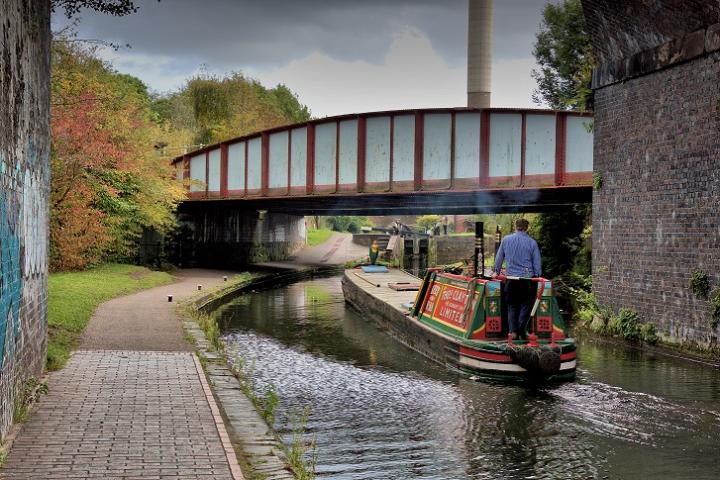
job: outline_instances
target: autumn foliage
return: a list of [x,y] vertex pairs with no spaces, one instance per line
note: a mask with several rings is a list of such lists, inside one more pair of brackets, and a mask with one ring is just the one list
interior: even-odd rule
[[139,79],[118,72],[98,58],[97,52],[74,39],[59,35],[53,43],[52,73],[51,234],[50,266],[54,270],[79,269],[98,262],[132,260],[140,237],[145,229],[167,234],[176,227],[175,207],[185,196],[185,186],[178,182],[170,165],[171,158],[206,144],[272,127],[308,120],[311,114],[284,85],[268,88],[238,73],[218,78],[203,73],[188,80],[182,89],[163,95],[151,95]]
[[183,88],[156,100],[155,108],[165,125],[173,132],[190,132],[189,137],[194,145],[213,143],[275,127],[310,120],[310,112],[286,86],[280,84],[273,88],[266,88],[257,81],[236,72],[222,77],[202,73],[188,80]]
[[93,52],[61,40],[55,42],[53,53],[51,123],[52,133],[51,178],[51,268],[55,270],[77,269],[102,260],[124,258],[131,255],[136,239],[146,227],[165,232],[174,226],[174,208],[185,192],[175,179],[166,158],[161,157],[153,147],[157,138],[163,135],[151,109],[151,100],[143,84],[135,78],[117,73],[95,57]]

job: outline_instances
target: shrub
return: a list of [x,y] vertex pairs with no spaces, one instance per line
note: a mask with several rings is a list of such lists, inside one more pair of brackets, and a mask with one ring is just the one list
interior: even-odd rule
[[720,287],[713,289],[711,294],[711,298],[710,302],[711,308],[711,318],[709,324],[712,329],[716,328],[720,322]]
[[607,334],[607,323],[606,319],[596,314],[591,320],[589,324],[589,328],[594,332],[600,334]]
[[362,226],[368,225],[372,224],[367,217],[353,216],[330,216],[325,219],[326,223],[330,226],[333,231],[343,232],[358,233],[360,232]]
[[656,333],[656,328],[654,324],[650,323],[644,323],[640,328],[640,335],[643,342],[653,345],[657,343],[659,339]]
[[710,287],[708,274],[700,270],[696,270],[692,272],[691,277],[689,283],[689,287],[692,292],[697,298],[702,299],[707,299],[710,292]]
[[628,341],[639,341],[642,337],[642,325],[639,321],[637,313],[627,308],[621,308],[617,315],[614,315],[610,320],[608,324],[608,332],[612,334],[621,336]]

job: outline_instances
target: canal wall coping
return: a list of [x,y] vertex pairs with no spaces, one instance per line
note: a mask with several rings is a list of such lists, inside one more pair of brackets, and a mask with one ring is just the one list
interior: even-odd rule
[[[282,451],[280,440],[272,428],[257,411],[251,399],[244,394],[238,379],[228,364],[228,359],[222,351],[216,351],[197,322],[192,318],[183,316],[183,326],[187,334],[191,337],[202,363],[213,393],[220,408],[234,446],[239,456],[259,478],[270,480],[291,480],[296,477],[288,470],[288,463]],[[338,267],[299,267],[289,264],[287,268],[273,268],[245,282],[235,283],[196,298],[191,302],[190,307],[199,312],[207,314],[246,292],[289,284],[315,276],[339,272]]]

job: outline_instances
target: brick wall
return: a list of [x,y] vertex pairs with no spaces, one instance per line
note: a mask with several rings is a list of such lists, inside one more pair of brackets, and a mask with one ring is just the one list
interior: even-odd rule
[[716,345],[719,332],[709,327],[709,302],[696,299],[687,288],[691,270],[701,269],[710,274],[713,286],[720,286],[720,52],[715,51],[652,73],[596,89],[594,162],[596,171],[602,175],[603,185],[593,195],[593,288],[600,301],[606,305],[630,307],[639,313],[643,320],[653,322],[676,342],[691,342],[707,346]]
[[12,420],[17,390],[30,375],[40,376],[46,356],[47,310],[47,278],[49,150],[49,2],[40,0],[3,0],[0,22],[0,437],[6,434]]
[[628,57],[634,54],[680,37],[686,34],[700,29],[708,25],[720,22],[720,2],[704,0],[655,0],[651,1],[639,0],[582,0],[587,26],[591,34],[595,54],[600,62]]

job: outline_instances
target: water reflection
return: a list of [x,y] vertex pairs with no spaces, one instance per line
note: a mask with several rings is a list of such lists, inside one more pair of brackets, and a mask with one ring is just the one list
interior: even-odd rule
[[344,305],[338,278],[311,281],[244,297],[218,311],[225,328],[229,354],[243,357],[247,365],[254,365],[252,376],[260,393],[273,383],[281,396],[277,427],[288,434],[288,413],[312,405],[308,428],[318,444],[318,471],[321,478],[393,479],[648,478],[690,479],[717,478],[720,455],[719,371],[621,349],[581,344],[578,380],[574,383],[538,390],[474,382],[451,373],[391,339]]

